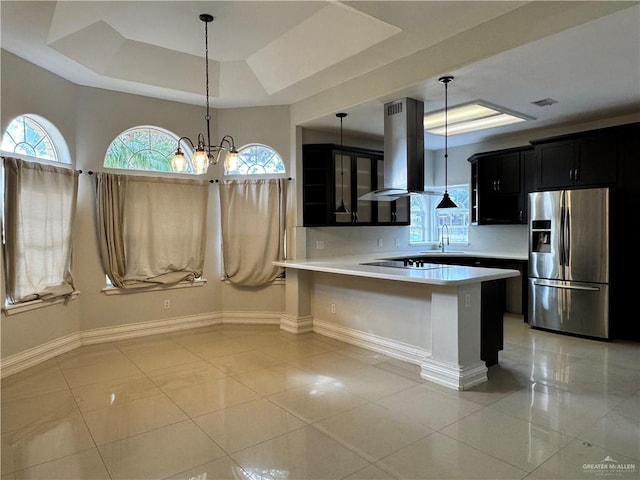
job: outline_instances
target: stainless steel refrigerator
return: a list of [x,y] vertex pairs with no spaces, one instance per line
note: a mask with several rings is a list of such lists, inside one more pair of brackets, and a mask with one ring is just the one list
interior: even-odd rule
[[528,323],[534,327],[592,337],[609,338],[609,188],[593,188],[586,189],[529,193],[529,294]]

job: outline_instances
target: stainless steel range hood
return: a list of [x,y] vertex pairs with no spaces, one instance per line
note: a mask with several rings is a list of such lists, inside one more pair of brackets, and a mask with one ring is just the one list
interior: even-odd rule
[[384,184],[382,188],[359,197],[360,200],[387,201],[392,201],[404,196],[415,194],[434,194],[438,195],[442,193],[424,191],[424,129],[423,125],[424,109],[424,102],[410,98],[403,98],[384,105]]

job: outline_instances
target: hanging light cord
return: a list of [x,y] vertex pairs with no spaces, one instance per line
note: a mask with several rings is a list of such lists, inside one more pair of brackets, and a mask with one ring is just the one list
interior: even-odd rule
[[340,139],[341,149],[340,153],[341,157],[341,202],[344,203],[344,176],[343,161],[344,157],[343,146],[343,120],[344,116],[342,114],[340,117]]
[[211,144],[210,123],[211,118],[210,114],[209,91],[209,54],[208,43],[208,25],[209,21],[204,20],[205,26],[205,70],[206,92],[206,114],[205,118],[207,125],[207,144],[210,148]]
[[448,164],[448,105],[448,80],[445,83],[445,152],[444,156],[445,160],[445,194],[448,193],[447,188]]

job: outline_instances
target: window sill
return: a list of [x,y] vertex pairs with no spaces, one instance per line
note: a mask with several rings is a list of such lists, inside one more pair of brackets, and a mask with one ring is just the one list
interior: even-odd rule
[[2,308],[2,312],[6,315],[9,316],[54,305],[64,303],[75,300],[81,292],[76,290],[68,297],[59,297],[52,300],[42,300],[40,299],[22,303],[12,305],[8,305]]
[[119,295],[135,293],[152,292],[163,291],[168,290],[185,288],[202,287],[208,281],[205,279],[198,279],[192,282],[180,282],[180,283],[168,286],[161,285],[129,289],[125,289],[114,287],[106,287],[101,290],[104,294],[109,296],[114,295]]
[[[286,278],[278,278],[268,284],[271,285],[285,285],[286,283]],[[225,277],[222,277],[221,280],[224,284],[232,285],[233,283]]]

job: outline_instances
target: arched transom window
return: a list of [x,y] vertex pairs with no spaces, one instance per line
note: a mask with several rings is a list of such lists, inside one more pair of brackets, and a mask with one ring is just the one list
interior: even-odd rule
[[260,144],[248,144],[238,150],[238,159],[236,165],[225,166],[225,175],[250,175],[273,174],[284,174],[286,171],[284,163],[280,155],[272,148],[266,145]]
[[[69,155],[64,148],[66,144],[58,130],[49,122],[45,119],[36,115],[29,115],[25,114],[15,118],[9,125],[3,136],[1,148],[2,151],[20,156],[55,162],[70,163]],[[60,152],[56,147],[57,142],[62,146],[64,151]]]
[[[112,141],[107,150],[103,166],[109,168],[163,172],[173,172],[172,161],[178,142],[179,136],[158,127],[148,126],[138,126],[125,131]],[[183,173],[193,174],[192,161],[192,152],[185,147],[184,151],[187,161],[187,169]]]

